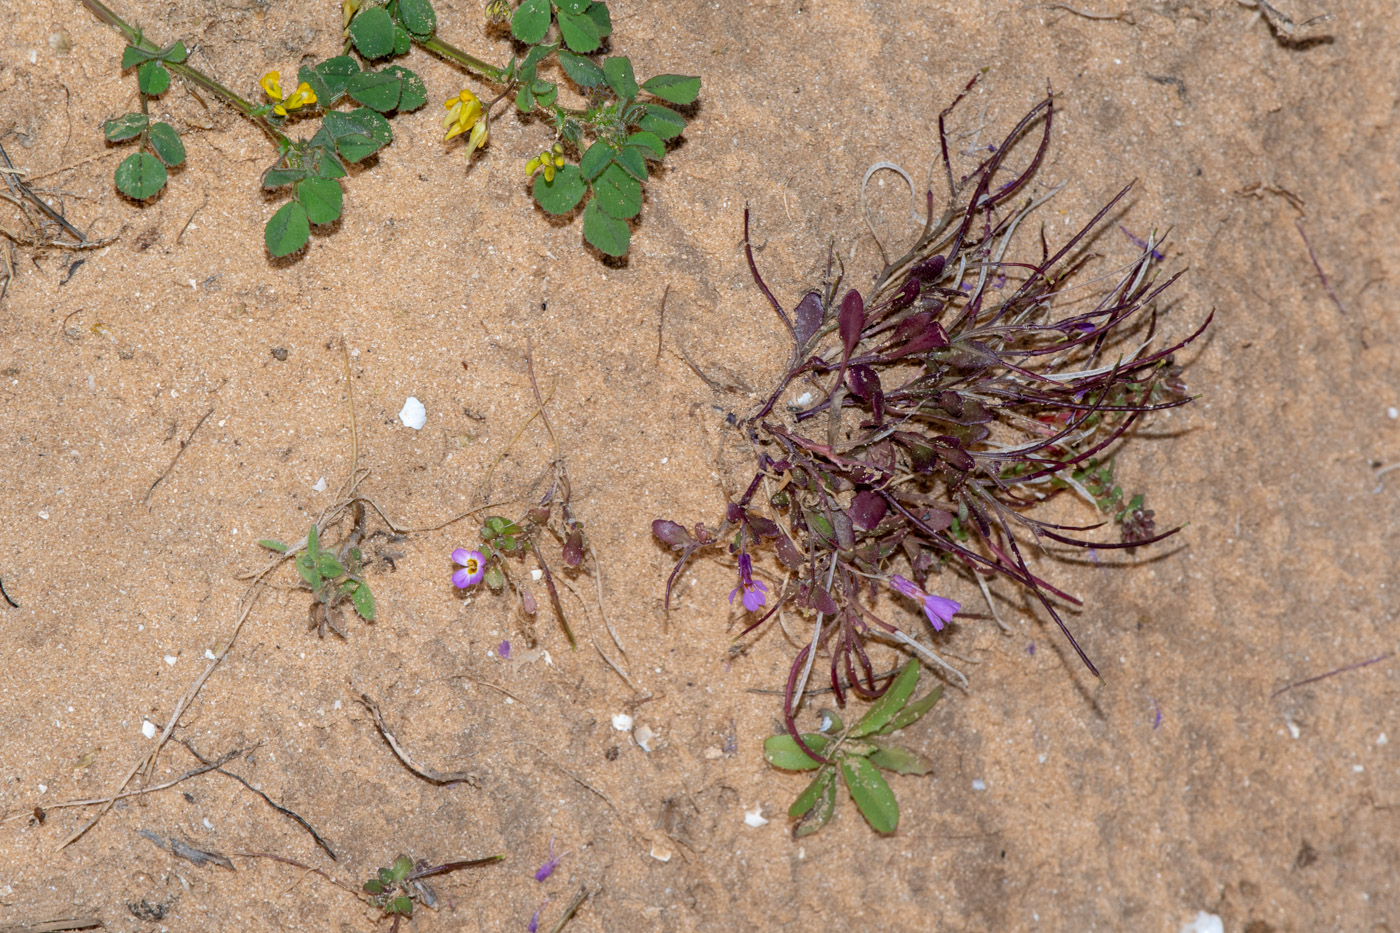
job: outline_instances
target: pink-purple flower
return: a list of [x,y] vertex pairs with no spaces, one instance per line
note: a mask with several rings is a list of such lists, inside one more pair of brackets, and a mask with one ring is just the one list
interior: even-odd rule
[[766,595],[768,588],[763,582],[753,580],[751,558],[747,553],[741,553],[738,558],[738,564],[740,579],[740,584],[729,594],[729,602],[732,606],[736,595],[741,595],[742,603],[746,611],[753,612],[766,604]]
[[456,587],[464,589],[479,583],[483,578],[485,571],[485,559],[482,553],[478,551],[459,548],[452,553],[452,560],[461,567],[453,573],[452,582]]
[[554,837],[551,837],[548,848],[549,856],[548,860],[537,870],[534,876],[537,882],[544,882],[555,870],[559,862],[567,853],[560,853],[557,857],[554,853]]
[[962,607],[959,602],[943,597],[927,593],[911,581],[899,575],[892,575],[889,580],[890,586],[898,592],[920,602],[930,623],[936,631],[942,631],[945,626]]

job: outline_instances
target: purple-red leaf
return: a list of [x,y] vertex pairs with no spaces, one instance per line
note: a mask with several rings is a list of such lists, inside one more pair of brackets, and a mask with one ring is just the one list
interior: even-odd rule
[[[573,529],[568,535],[563,546],[562,555],[565,565],[571,568],[576,568],[581,564],[583,553],[583,541],[582,532]],[[684,533],[684,528],[680,529]]]
[[887,506],[883,497],[874,492],[866,490],[856,494],[847,511],[854,525],[864,530],[870,530],[876,527],[884,516],[887,510]]
[[865,315],[863,299],[857,290],[851,289],[843,298],[838,316],[838,330],[843,346],[844,357],[848,357],[858,342],[865,322]]
[[656,538],[673,549],[680,550],[695,544],[695,540],[684,526],[672,521],[661,519],[653,520],[652,527],[653,533]]
[[796,341],[799,347],[805,346],[821,327],[824,317],[824,310],[822,306],[820,293],[811,290],[802,298],[795,310],[795,333]]

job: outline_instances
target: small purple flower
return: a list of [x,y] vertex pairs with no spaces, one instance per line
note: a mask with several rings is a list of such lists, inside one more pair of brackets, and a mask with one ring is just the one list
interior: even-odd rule
[[892,588],[904,595],[921,602],[924,612],[935,631],[942,631],[945,626],[961,608],[961,603],[944,597],[928,594],[912,582],[898,575],[892,575],[889,581]]
[[552,896],[546,898],[535,911],[528,925],[528,929],[529,933],[537,933],[539,923],[540,915],[547,904],[552,900]]
[[768,588],[763,582],[754,580],[752,574],[751,557],[746,553],[741,553],[738,558],[738,563],[740,578],[740,585],[730,592],[729,602],[732,606],[736,595],[742,594],[742,604],[747,611],[753,612],[766,604],[766,595]]
[[452,553],[452,560],[461,567],[453,573],[452,582],[458,588],[465,589],[478,583],[482,580],[485,570],[485,559],[481,552],[459,548]]
[[534,876],[537,882],[544,882],[555,870],[559,862],[567,853],[562,853],[557,856],[554,853],[554,837],[551,837],[548,850],[549,854],[549,858],[536,872]]
[[499,644],[497,651],[501,658],[509,660],[511,655],[511,646],[509,641],[504,641]]

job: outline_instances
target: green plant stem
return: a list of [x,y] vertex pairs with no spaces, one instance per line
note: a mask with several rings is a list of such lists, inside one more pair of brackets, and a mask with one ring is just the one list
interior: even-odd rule
[[424,49],[451,61],[490,81],[499,83],[503,81],[504,71],[434,36],[424,40],[414,39]]
[[[256,115],[258,107],[212,77],[186,64],[164,61],[165,67],[218,96],[270,135],[280,144],[291,144],[292,140],[263,117]],[[157,51],[159,47],[150,42],[138,31],[99,0],[81,0],[84,6],[105,23],[122,33],[130,44],[147,51]]]

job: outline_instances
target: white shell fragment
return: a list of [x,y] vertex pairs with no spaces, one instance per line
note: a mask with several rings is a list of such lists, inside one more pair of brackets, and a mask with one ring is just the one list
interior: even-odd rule
[[761,804],[756,804],[753,810],[746,810],[744,820],[747,826],[756,828],[767,824],[769,821],[762,816],[762,808]]
[[645,752],[650,753],[653,749],[653,744],[659,735],[647,725],[643,724],[637,726],[633,733],[633,737],[636,743]]
[[144,719],[141,728],[142,734],[148,739],[153,739],[157,733],[157,728],[153,722]]
[[164,660],[167,665],[173,666],[177,663],[178,659],[176,656],[167,655],[164,656]]
[[323,474],[312,487],[313,491],[318,492],[322,492],[325,490],[327,485],[325,476]]
[[1201,910],[1194,919],[1181,927],[1180,933],[1224,933],[1224,927],[1222,919],[1218,916]]
[[415,397],[410,396],[406,400],[399,416],[400,421],[407,427],[416,430],[420,430],[426,425],[426,410],[423,404]]
[[669,862],[672,856],[670,849],[661,844],[653,843],[650,852],[651,857],[663,863]]
[[635,722],[632,717],[624,713],[619,713],[612,716],[612,725],[615,730],[621,732],[630,732]]

